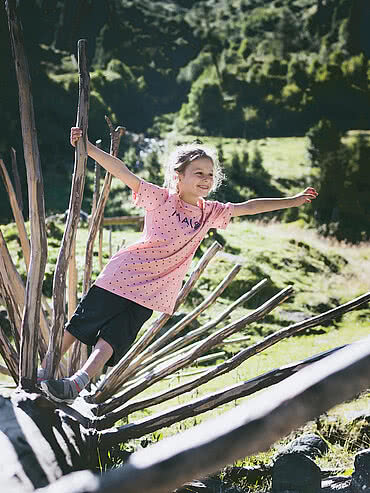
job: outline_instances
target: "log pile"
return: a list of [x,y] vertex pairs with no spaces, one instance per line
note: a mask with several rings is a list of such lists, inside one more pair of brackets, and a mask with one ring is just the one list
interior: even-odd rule
[[[238,320],[229,321],[235,309],[260,292],[267,284],[265,278],[207,323],[183,334],[184,330],[213,304],[242,268],[237,264],[203,302],[162,334],[162,329],[171,317],[165,314],[159,316],[113,369],[72,406],[56,405],[43,396],[36,384],[36,370],[40,359],[47,355],[47,374],[51,377],[72,373],[86,357],[86,348],[76,344],[69,358],[61,359],[61,342],[66,316],[66,276],[69,271],[68,302],[71,310],[76,300],[75,241],[79,222],[87,160],[86,148],[89,90],[89,77],[86,59],[86,41],[78,42],[78,58],[80,87],[77,123],[84,131],[76,148],[74,172],[67,221],[55,271],[51,309],[42,295],[41,289],[47,257],[44,198],[29,76],[15,0],[6,3],[18,81],[24,149],[29,189],[30,237],[26,233],[21,201],[0,158],[0,168],[18,229],[28,275],[25,286],[16,268],[0,229],[0,295],[6,306],[11,324],[12,340],[0,329],[0,352],[9,373],[19,388],[11,400],[0,398],[0,435],[6,455],[14,467],[3,473],[8,491],[29,491],[45,487],[44,493],[96,491],[111,493],[118,491],[167,491],[200,474],[211,472],[238,458],[261,450],[285,433],[336,403],[355,395],[369,385],[369,354],[364,347],[335,348],[329,353],[323,353],[235,385],[135,422],[115,428],[117,421],[128,418],[132,413],[165,403],[178,396],[187,396],[202,385],[236,368],[251,357],[306,328],[319,325],[370,301],[370,292],[330,311],[285,328],[242,350],[229,359],[210,368],[189,381],[148,397],[147,390],[158,382],[194,366],[199,359],[231,340],[234,334],[269,313],[292,294],[293,288],[287,287]],[[181,441],[167,440],[157,446],[151,454],[134,455],[122,472],[110,474],[108,479],[100,480],[88,472],[78,473],[74,471],[96,467],[105,451],[127,440],[139,437],[271,386],[268,405],[259,403],[253,412],[242,409],[212,425],[207,424],[182,436]],[[93,251],[96,237],[101,228],[112,177],[106,174],[102,190],[96,185],[86,251],[83,290],[87,291],[91,283]],[[184,302],[209,263],[222,247],[215,242],[205,253],[194,268],[178,296],[175,311]],[[107,117],[111,140],[111,153],[117,155],[120,139],[126,133],[123,127],[114,128]],[[74,472],[65,483],[61,476]],[[355,385],[347,384],[354,377],[359,378]],[[330,359],[331,369],[324,367]]]

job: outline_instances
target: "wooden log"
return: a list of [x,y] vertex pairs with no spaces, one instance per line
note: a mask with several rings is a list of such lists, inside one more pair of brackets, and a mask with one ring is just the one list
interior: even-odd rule
[[76,261],[76,239],[74,239],[68,266],[68,319],[70,319],[75,311],[77,304],[77,293],[78,277]]
[[82,129],[83,135],[76,144],[74,169],[67,220],[65,229],[55,269],[53,284],[53,319],[48,351],[46,359],[46,374],[48,378],[54,377],[56,373],[61,357],[61,348],[65,318],[65,294],[66,276],[67,268],[76,234],[79,221],[85,178],[87,158],[87,153],[86,149],[87,143],[88,112],[89,106],[89,74],[87,65],[86,40],[81,39],[78,43],[79,90],[79,99],[76,125]]
[[34,384],[36,378],[39,324],[40,316],[42,283],[46,266],[47,248],[43,184],[35,123],[33,103],[27,58],[24,49],[21,25],[16,13],[16,0],[7,0],[6,5],[10,35],[15,64],[19,95],[19,102],[22,132],[24,155],[27,171],[31,240],[31,257],[26,286],[25,309],[22,324],[21,352],[20,363],[21,385],[26,387]]
[[103,226],[121,225],[130,224],[139,224],[141,227],[144,223],[144,217],[142,216],[119,216],[117,217],[104,217],[103,220]]
[[[110,372],[106,378],[97,388],[95,394],[90,397],[91,401],[95,403],[103,402],[104,399],[109,398],[120,385],[120,378],[121,374],[129,365],[150,343],[170,317],[170,314],[161,314],[144,334],[130,349],[119,362]],[[204,270],[207,266],[213,257],[222,247],[218,242],[214,242],[208,250],[203,255],[191,273],[188,279],[180,291],[175,304],[174,313],[189,293]]]
[[[101,167],[98,162],[95,161],[94,168],[94,190],[93,195],[92,206],[91,215],[89,219],[89,230],[91,227],[91,220],[95,213],[100,194],[100,189],[101,171]],[[98,139],[95,143],[96,147],[100,149],[101,147],[101,143],[102,143],[101,139]]]
[[257,320],[262,318],[279,304],[292,294],[292,288],[288,287],[283,290],[259,307],[250,314],[228,325],[224,328],[209,336],[198,344],[194,349],[178,360],[167,366],[157,368],[151,372],[150,379],[144,378],[137,384],[131,387],[122,394],[105,403],[99,404],[97,408],[97,414],[101,415],[116,409],[133,397],[163,378],[163,377],[180,369],[187,365],[224,339],[228,337],[234,332]]

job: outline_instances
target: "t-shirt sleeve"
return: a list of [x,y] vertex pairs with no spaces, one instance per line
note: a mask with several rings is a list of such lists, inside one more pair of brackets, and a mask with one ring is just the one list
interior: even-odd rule
[[213,209],[212,207],[212,212],[210,220],[211,220],[212,227],[222,229],[226,229],[229,223],[233,213],[234,206],[231,202],[226,203],[222,203],[217,201],[212,202]]
[[139,188],[137,193],[133,192],[133,202],[135,206],[143,208],[148,211],[153,210],[162,205],[167,201],[169,194],[167,189],[153,184],[145,181],[146,180],[140,180]]

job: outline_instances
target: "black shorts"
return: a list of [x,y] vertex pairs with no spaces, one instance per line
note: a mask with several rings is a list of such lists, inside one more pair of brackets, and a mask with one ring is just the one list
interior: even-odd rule
[[125,298],[93,285],[79,304],[70,320],[64,328],[83,343],[90,346],[95,346],[100,337],[110,344],[113,349],[113,355],[106,364],[109,366],[114,366],[128,350],[134,341],[140,329],[151,316],[154,311]]

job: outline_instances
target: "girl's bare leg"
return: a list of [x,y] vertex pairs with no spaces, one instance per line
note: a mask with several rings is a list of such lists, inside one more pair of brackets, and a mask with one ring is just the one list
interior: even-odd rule
[[91,354],[85,364],[82,366],[81,371],[85,371],[89,376],[90,380],[104,367],[105,363],[109,360],[113,353],[113,350],[109,343],[107,343],[103,338],[99,338]]

